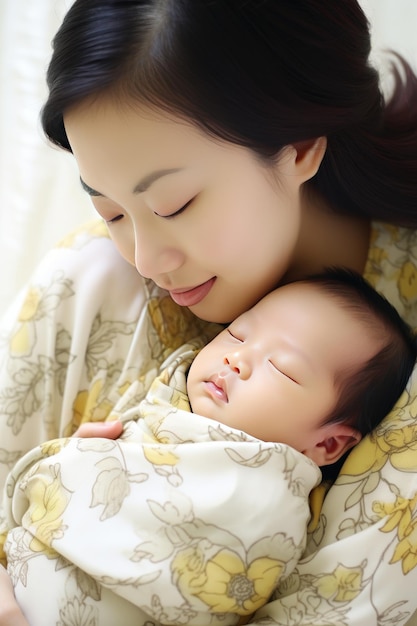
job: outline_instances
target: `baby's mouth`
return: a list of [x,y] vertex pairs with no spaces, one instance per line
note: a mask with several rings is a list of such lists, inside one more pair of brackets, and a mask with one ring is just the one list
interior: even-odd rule
[[222,401],[220,402],[228,403],[228,397],[224,379],[223,379],[217,377],[211,380],[205,381],[205,385],[208,392],[213,398]]

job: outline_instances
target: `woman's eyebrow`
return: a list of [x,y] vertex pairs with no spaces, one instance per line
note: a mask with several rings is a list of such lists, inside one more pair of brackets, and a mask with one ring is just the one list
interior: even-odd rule
[[[133,190],[133,194],[137,194],[142,193],[149,189],[152,184],[161,178],[168,175],[182,171],[183,168],[172,168],[166,169],[157,170],[148,174],[141,179],[135,186]],[[103,197],[103,194],[88,186],[80,176],[80,180],[82,188],[91,196],[98,197]]]
[[103,197],[103,194],[95,190],[85,183],[81,177],[80,175],[80,182],[83,189],[85,191],[91,196],[96,197]]
[[143,177],[137,184],[133,189],[133,193],[136,194],[142,193],[148,189],[155,182],[159,179],[165,176],[182,171],[182,168],[172,168],[170,169],[165,169],[157,170]]

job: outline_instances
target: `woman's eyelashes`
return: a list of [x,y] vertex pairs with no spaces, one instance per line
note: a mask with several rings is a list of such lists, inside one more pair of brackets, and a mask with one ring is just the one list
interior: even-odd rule
[[[152,212],[158,217],[165,219],[170,219],[175,217],[179,215],[185,211],[187,207],[191,204],[192,200],[188,202],[179,209],[172,213],[167,215],[161,214],[155,211]],[[110,219],[105,219],[106,223],[110,225],[115,223],[121,220],[124,216],[123,214],[119,214],[114,217]]]
[[190,205],[193,202],[194,198],[190,200],[180,208],[173,212],[174,213],[166,214],[162,214],[155,211],[154,212],[155,215],[164,219],[170,219],[178,216],[184,212]]
[[121,220],[124,216],[123,214],[120,214],[116,216],[115,217],[105,221],[107,222],[105,223],[109,224],[113,224]]

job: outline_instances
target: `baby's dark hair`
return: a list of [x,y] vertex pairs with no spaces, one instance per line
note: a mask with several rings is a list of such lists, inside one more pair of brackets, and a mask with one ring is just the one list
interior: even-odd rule
[[343,370],[337,374],[336,383],[339,389],[339,398],[335,407],[326,418],[324,423],[349,423],[363,435],[373,430],[390,411],[404,390],[411,374],[417,357],[417,339],[412,329],[400,316],[396,309],[361,276],[355,272],[341,268],[332,268],[323,273],[311,276],[307,280],[316,284],[323,290],[335,298],[364,324],[380,343],[380,348],[371,358],[351,371]]

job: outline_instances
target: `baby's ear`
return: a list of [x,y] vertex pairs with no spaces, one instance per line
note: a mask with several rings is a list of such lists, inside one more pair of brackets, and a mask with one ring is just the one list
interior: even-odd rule
[[313,460],[319,466],[323,466],[332,464],[339,460],[348,450],[356,445],[361,440],[362,436],[360,432],[349,425],[335,423],[326,425],[322,429],[322,437],[312,446],[302,451],[307,456]]

